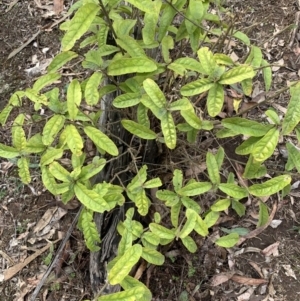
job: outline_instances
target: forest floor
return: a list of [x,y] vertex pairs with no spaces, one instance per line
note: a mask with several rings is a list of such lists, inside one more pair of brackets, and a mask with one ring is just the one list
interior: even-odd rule
[[[162,267],[149,268],[142,279],[149,287],[153,294],[153,300],[208,301],[281,301],[300,300],[300,193],[296,184],[291,193],[283,199],[271,198],[266,203],[275,214],[267,228],[238,247],[227,250],[213,246],[213,233],[235,226],[254,230],[257,216],[257,208],[253,207],[252,213],[240,219],[234,217],[224,216],[208,239],[196,241],[200,249],[194,254],[189,254],[180,243],[175,243],[166,253],[166,262]],[[45,191],[38,173],[33,171],[33,183],[25,186],[20,182],[14,163],[0,158],[0,301],[26,301],[45,272],[59,245],[59,241],[68,230],[78,210],[78,202],[63,206],[51,195]],[[52,1],[44,0],[35,1],[29,0],[16,1],[0,0],[0,110],[4,107],[12,93],[30,86],[39,74],[43,72],[49,61],[59,50],[61,33],[56,25],[66,12],[70,1],[65,1],[65,7],[59,16],[53,13]],[[300,80],[300,49],[297,41],[291,42],[291,32],[298,10],[297,1],[276,0],[252,0],[244,1],[228,0],[226,6],[235,18],[235,26],[250,37],[252,43],[261,47],[266,59],[274,65],[272,90],[276,91],[291,81]],[[84,241],[80,231],[75,228],[70,239],[63,252],[60,263],[52,272],[36,300],[43,301],[63,300],[68,301],[77,301],[92,298],[89,275],[89,254],[84,245]],[[236,161],[242,160],[234,152],[236,140],[220,142],[229,160]],[[284,159],[279,150],[269,162],[271,169],[281,171],[284,164]],[[281,110],[287,107],[288,95],[284,95],[274,100]],[[9,140],[10,131],[8,126],[0,130],[0,142],[4,143]],[[239,56],[243,54],[243,49],[235,48],[234,55]],[[262,82],[256,82],[257,94],[262,90]],[[258,110],[251,113],[258,115],[262,113]],[[299,33],[296,34],[295,40],[300,40]],[[19,108],[25,112],[29,108]],[[297,175],[292,182],[297,183]]]

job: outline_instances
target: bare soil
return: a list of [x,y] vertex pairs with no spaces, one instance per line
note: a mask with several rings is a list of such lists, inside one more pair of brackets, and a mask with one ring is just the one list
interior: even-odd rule
[[[250,214],[240,219],[231,212],[223,216],[218,225],[213,228],[208,239],[194,238],[199,248],[195,254],[189,254],[179,242],[175,242],[165,253],[167,259],[162,267],[150,267],[142,277],[153,293],[153,300],[238,301],[246,300],[255,301],[282,301],[299,300],[300,290],[300,231],[299,220],[300,208],[297,187],[292,194],[281,199],[275,197],[266,201],[270,211],[277,202],[277,209],[274,219],[282,222],[276,229],[270,226],[254,238],[246,240],[243,244],[230,250],[217,247],[213,244],[214,236],[229,228],[238,226],[254,231],[257,214],[256,204],[251,204]],[[4,106],[13,92],[28,87],[39,74],[32,74],[28,69],[43,64],[58,52],[61,33],[56,26],[47,30],[60,16],[51,15],[51,1],[40,1],[43,7],[38,7],[34,1],[18,1],[10,8],[11,1],[2,0],[0,4],[0,109]],[[48,244],[45,239],[38,240],[35,226],[49,210],[57,211],[59,207],[56,199],[44,190],[40,180],[40,175],[36,172],[33,183],[29,186],[25,186],[19,181],[14,165],[0,158],[0,272],[4,273],[11,267],[24,260]],[[253,43],[263,48],[264,55],[270,62],[281,66],[274,71],[273,91],[285,86],[288,81],[299,80],[299,70],[300,66],[298,40],[289,48],[291,28],[286,28],[295,22],[295,15],[298,10],[296,3],[284,0],[238,1],[228,0],[226,5],[236,17],[235,22],[237,28],[247,33]],[[68,245],[64,251],[60,266],[56,268],[41,292],[37,300],[53,301],[58,300],[74,301],[92,298],[88,272],[88,253],[85,248],[81,233],[75,229]],[[7,281],[0,283],[0,299],[6,301],[17,301],[26,300],[47,268],[47,256],[54,255],[58,243],[21,269]],[[76,204],[67,208],[64,216],[59,218],[57,223],[51,223],[51,236],[48,232],[39,235],[52,240],[61,238],[68,229],[78,209]],[[239,141],[234,140],[224,142],[220,141],[229,159],[228,166],[235,162],[243,163],[245,159],[234,154],[235,145]],[[282,171],[284,159],[279,152],[268,164],[275,174]],[[4,143],[10,140],[9,127],[1,129],[0,142]],[[8,59],[9,55],[33,37],[40,29],[40,33],[27,46]],[[287,106],[288,96],[284,94],[274,101],[283,107]],[[215,285],[221,276],[228,277],[228,281]],[[213,200],[199,200],[205,208]],[[261,112],[257,110],[250,113],[259,118]],[[243,56],[243,49],[236,49],[236,54]],[[65,1],[65,12],[70,2]],[[242,278],[229,278],[234,274]],[[253,279],[259,279],[258,283],[254,283]],[[265,249],[271,246],[271,250]]]

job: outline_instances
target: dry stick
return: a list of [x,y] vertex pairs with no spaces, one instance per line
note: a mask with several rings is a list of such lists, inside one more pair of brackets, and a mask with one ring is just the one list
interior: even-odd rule
[[300,11],[298,11],[297,13],[296,11],[295,24],[296,25],[293,29],[290,40],[290,42],[288,46],[289,48],[293,48],[292,47],[294,43],[297,31],[298,31],[300,19]]
[[36,298],[39,292],[40,291],[52,270],[55,266],[60,258],[67,242],[72,233],[73,230],[78,220],[83,207],[84,206],[81,206],[76,215],[66,234],[65,238],[64,238],[59,247],[55,257],[45,273],[37,286],[32,294],[30,299],[28,300],[31,301],[35,301]]

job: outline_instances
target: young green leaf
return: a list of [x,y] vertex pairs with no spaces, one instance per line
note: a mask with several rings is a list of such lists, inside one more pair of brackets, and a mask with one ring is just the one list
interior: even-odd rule
[[47,68],[47,71],[50,73],[55,72],[60,68],[66,64],[68,62],[74,58],[75,58],[79,55],[77,53],[70,51],[64,51],[56,55]]
[[0,123],[2,126],[5,125],[6,122],[13,108],[13,106],[9,104],[5,106],[0,113]]
[[236,38],[243,42],[245,45],[250,46],[251,42],[248,36],[244,33],[240,31],[237,31],[232,35]]
[[141,94],[138,92],[136,93],[127,93],[117,96],[113,101],[113,105],[117,108],[125,108],[129,107],[134,106],[140,103],[141,98]]
[[249,193],[250,193],[255,196],[261,197],[265,196],[269,196],[280,191],[281,190],[291,182],[291,176],[289,175],[282,175],[276,177],[261,184],[255,184],[249,187]]
[[206,215],[204,219],[204,223],[206,224],[208,228],[212,227],[216,223],[219,218],[220,215],[219,212],[209,211]]
[[241,83],[243,93],[247,96],[251,96],[253,88],[253,80],[250,78],[246,79],[244,79]]
[[156,133],[151,130],[147,127],[141,124],[139,124],[131,120],[122,120],[121,122],[123,127],[129,132],[134,135],[135,135],[140,138],[149,140],[156,139],[157,136]]
[[99,196],[99,194],[94,191],[89,189],[84,185],[80,183],[76,183],[74,187],[74,189],[76,196],[84,206],[93,211],[102,213],[105,211],[109,210],[109,207],[105,200]]
[[111,269],[109,272],[108,277],[110,284],[115,285],[121,282],[129,273],[133,267],[138,261],[140,258],[142,254],[143,250],[142,246],[138,244],[136,244],[131,247],[122,255]]
[[132,37],[128,35],[124,36],[119,36],[118,39],[116,39],[117,44],[129,54],[132,58],[141,57],[146,57],[145,53],[143,49],[137,41],[137,40]]
[[210,181],[214,184],[219,184],[221,180],[220,179],[220,173],[216,159],[216,158],[211,152],[207,152],[206,157],[206,161],[207,169]]
[[[133,277],[129,276],[126,276],[121,283],[122,288],[126,291],[132,288],[139,287],[145,288],[142,296],[137,296],[139,301],[151,301],[152,299],[152,295],[149,289],[144,284]],[[117,300],[122,300],[120,299],[119,299]]]
[[216,163],[217,161],[218,170],[220,170],[222,166],[224,159],[225,154],[224,149],[225,148],[220,147],[215,155]]
[[248,136],[260,137],[265,135],[268,131],[274,127],[273,125],[267,124],[263,124],[255,121],[249,120],[239,117],[234,117],[230,118],[227,118],[222,120],[222,124],[224,127],[234,131],[234,132]]
[[122,58],[111,61],[111,62],[108,67],[108,75],[113,76],[123,75],[136,72],[140,73],[144,73],[151,72],[157,70],[157,65],[151,60],[147,58]]
[[143,86],[147,94],[151,99],[155,105],[159,108],[163,108],[167,105],[165,97],[163,93],[160,89],[159,87],[152,79],[148,78],[143,82]]
[[179,237],[182,239],[189,235],[193,230],[196,224],[196,215],[191,214],[189,215],[185,215],[187,216],[187,220],[180,232],[178,236]]
[[224,85],[230,85],[239,82],[243,81],[244,79],[253,78],[255,75],[255,73],[252,67],[245,65],[241,65],[236,67],[235,67],[223,74],[220,79],[218,83]]
[[234,246],[238,241],[239,239],[239,235],[236,233],[231,233],[231,234],[221,237],[218,239],[217,239],[215,243],[219,246],[226,248],[230,248]]
[[211,210],[213,211],[220,212],[218,211],[223,211],[229,208],[229,207],[231,203],[230,199],[221,199],[223,200],[219,200],[210,207]]
[[63,150],[61,149],[48,148],[44,154],[42,156],[40,162],[40,166],[44,166],[49,164],[53,162],[54,160],[59,159],[61,158],[63,154]]
[[91,126],[85,126],[84,129],[84,131],[89,138],[93,141],[95,145],[101,149],[102,149],[113,156],[117,156],[119,152],[118,149],[112,140],[107,136],[99,130]]
[[83,142],[82,137],[75,126],[72,124],[70,124],[66,126],[65,130],[67,134],[67,138],[68,137],[66,142],[69,148],[74,155],[80,156],[82,153],[83,146]]
[[265,89],[267,93],[270,89],[272,82],[272,70],[269,64],[266,60],[263,59],[261,63],[262,68],[262,72],[264,80],[265,88]]
[[251,153],[254,159],[259,162],[263,162],[264,161],[272,155],[278,143],[279,137],[279,130],[275,128],[272,128],[267,132],[265,136],[260,139],[257,143],[255,143],[254,147]]
[[175,234],[173,230],[171,230],[165,227],[154,223],[150,223],[149,226],[150,230],[157,236],[160,238],[165,239],[173,239],[175,238]]
[[190,236],[185,236],[187,237],[181,238],[183,245],[187,248],[189,252],[194,253],[197,251],[197,246],[195,242]]
[[166,114],[161,117],[161,126],[164,137],[165,142],[168,148],[170,149],[174,149],[176,146],[177,137],[176,134],[176,129],[173,118],[170,112],[167,112]]
[[132,301],[141,300],[145,293],[145,290],[143,286],[135,286],[137,287],[130,288],[124,291],[119,292],[107,295],[103,295],[98,298],[97,301]]
[[138,123],[143,125],[147,127],[148,128],[150,128],[150,121],[148,115],[148,108],[141,103],[139,103],[137,107],[137,119]]
[[81,102],[82,94],[80,84],[77,79],[74,79],[70,84],[67,91],[67,102],[68,112],[71,120],[75,120],[78,113],[80,104]]
[[160,178],[154,178],[148,181],[143,184],[143,188],[147,189],[156,188],[160,186],[162,186],[162,182],[161,182]]
[[148,212],[150,205],[150,201],[148,197],[147,198],[146,193],[144,189],[143,189],[138,192],[139,193],[134,194],[133,199],[132,199],[136,205],[138,209],[139,214],[142,216],[146,216],[148,213]]
[[212,82],[208,79],[204,78],[205,79],[200,79],[187,84],[186,85],[182,87],[180,91],[183,96],[191,96],[200,94],[206,91],[207,91],[214,86],[214,83]]
[[241,217],[245,215],[246,208],[245,205],[236,200],[232,200],[232,208],[235,210],[239,217]]
[[159,190],[156,192],[156,196],[158,199],[166,202],[166,206],[170,206],[170,207],[175,205],[179,202],[179,198],[176,193],[172,192],[174,191],[164,190]]
[[268,211],[268,207],[262,202],[260,202],[259,205],[259,218],[257,226],[258,227],[264,226],[268,221],[269,217]]
[[172,181],[174,189],[177,192],[181,187],[182,189],[183,178],[183,174],[181,170],[177,169],[175,169],[173,173],[173,177]]
[[143,247],[143,249],[141,257],[143,258],[149,263],[157,265],[161,265],[164,263],[165,259],[165,257],[159,252],[153,249],[148,249],[150,248]]
[[277,125],[280,125],[281,121],[280,118],[277,113],[273,108],[268,109],[265,113],[266,117],[267,115],[271,121],[272,122]]
[[260,137],[250,137],[236,148],[235,153],[241,155],[246,155],[252,153],[255,147],[255,144],[262,138]]
[[61,77],[61,75],[56,73],[48,73],[41,77],[34,83],[33,88],[34,90],[39,92],[41,90],[45,87],[50,85],[56,81]]
[[25,152],[30,153],[39,153],[43,152],[46,148],[46,147],[42,141],[42,135],[39,133],[38,133],[34,135],[28,140],[26,145]]
[[300,171],[300,150],[293,145],[292,143],[288,142],[286,145],[288,152],[288,156],[289,160],[291,160],[293,164],[296,168],[299,173]]
[[203,47],[198,50],[197,54],[202,67],[206,75],[211,75],[217,65],[215,60],[213,54],[208,47]]
[[52,162],[49,166],[49,170],[52,175],[57,179],[64,182],[69,182],[71,181],[71,177],[69,172],[62,166],[57,162]]
[[17,163],[18,169],[18,173],[21,180],[24,184],[29,184],[31,180],[29,168],[29,162],[28,158],[22,157],[18,159]]
[[51,145],[54,140],[57,136],[59,132],[63,127],[65,122],[65,117],[62,115],[58,115],[56,114],[48,120],[43,129],[42,136],[42,140],[43,144],[47,146]]
[[290,87],[290,91],[291,97],[288,104],[287,111],[283,120],[282,125],[282,133],[283,135],[287,135],[291,133],[291,132],[296,126],[299,123],[300,119],[300,104],[299,100],[300,90],[300,83],[298,83],[294,86]]
[[262,163],[255,160],[252,155],[250,155],[247,162],[243,175],[244,178],[249,179],[259,178],[263,176],[267,173],[266,167],[260,164],[262,164]]
[[227,183],[222,183],[218,186],[220,190],[227,194],[227,195],[237,199],[241,199],[245,197],[247,197],[248,193],[246,189],[239,186],[235,184]]
[[206,192],[210,190],[212,187],[211,183],[207,182],[192,182],[194,183],[190,183],[185,186],[177,191],[178,194],[182,196],[193,196],[201,194]]
[[65,51],[70,50],[74,45],[76,41],[82,37],[89,28],[98,12],[100,8],[99,5],[92,3],[86,3],[86,4],[79,8],[72,19],[70,21],[68,30],[64,36],[61,43],[62,43],[62,50]]
[[161,1],[151,1],[148,5],[151,3],[152,7],[151,12],[146,12],[143,19],[144,25],[142,29],[142,33],[143,41],[145,45],[149,45],[155,42],[156,28],[157,23],[159,18],[160,10],[162,3]]
[[210,116],[213,117],[217,116],[221,111],[223,106],[224,100],[224,93],[223,86],[217,83],[214,83],[214,84],[209,90],[207,98],[207,109]]
[[162,39],[161,45],[162,53],[165,63],[170,64],[172,60],[170,58],[170,49],[171,51],[174,47],[174,41],[172,37],[168,35]]
[[85,99],[88,105],[96,105],[99,101],[100,100],[99,97],[98,86],[100,85],[102,78],[102,74],[99,72],[94,72],[87,81],[85,89]]

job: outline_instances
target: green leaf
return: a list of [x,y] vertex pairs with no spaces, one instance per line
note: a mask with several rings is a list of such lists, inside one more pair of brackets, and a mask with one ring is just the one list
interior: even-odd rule
[[215,155],[215,158],[217,162],[218,170],[220,170],[222,166],[224,159],[225,154],[224,149],[225,148],[220,147]]
[[224,103],[224,93],[223,86],[217,83],[214,83],[214,84],[209,90],[207,98],[207,109],[210,116],[213,117],[217,116],[221,111]]
[[84,208],[81,213],[81,217],[80,215],[81,221],[82,231],[83,233],[86,245],[91,252],[95,252],[100,250],[100,249],[99,245],[101,241],[100,238],[100,234],[99,234],[95,223],[93,217],[93,212]]
[[148,128],[150,128],[150,121],[148,115],[148,108],[141,103],[140,102],[137,108],[137,119],[138,123],[143,125],[147,127]]
[[135,203],[138,209],[138,211],[141,216],[145,216],[148,214],[150,203],[150,201],[146,195],[145,189],[144,191],[143,189],[138,192],[139,193],[134,194],[134,198],[133,200]]
[[80,102],[81,104],[82,94],[80,84],[77,79],[74,79],[70,84],[67,91],[67,106],[69,115],[71,120],[75,120],[79,110]]
[[248,193],[246,189],[239,186],[235,184],[231,183],[222,183],[218,186],[220,190],[227,194],[227,195],[237,199],[241,199],[248,196]]
[[236,148],[235,153],[241,155],[246,155],[252,153],[255,147],[255,144],[262,138],[260,137],[250,137]]
[[12,142],[14,147],[19,151],[21,151],[25,149],[27,144],[26,138],[25,136],[25,132],[21,126],[18,126],[14,124],[12,130]]
[[76,196],[84,206],[93,211],[102,213],[105,211],[109,210],[109,206],[103,198],[99,196],[99,194],[92,190],[90,190],[84,185],[80,183],[76,183],[74,187],[74,189]]
[[56,139],[58,134],[63,127],[65,122],[65,118],[63,115],[59,115],[55,114],[53,117],[48,120],[43,129],[42,136],[42,140],[43,144],[47,146],[51,145],[54,140]]
[[70,21],[68,30],[65,34],[62,40],[62,50],[65,51],[69,50],[74,46],[75,42],[83,36],[89,28],[98,12],[100,8],[99,5],[93,4],[95,3],[87,3],[78,9],[74,16]]
[[13,106],[9,104],[5,106],[2,110],[0,114],[0,123],[3,127],[4,126],[13,108]]
[[244,205],[238,201],[236,200],[232,200],[232,208],[235,210],[239,217],[241,217],[245,215],[246,208],[245,205]]
[[236,233],[231,233],[231,234],[221,237],[218,239],[217,239],[215,243],[219,246],[226,248],[230,248],[234,246],[238,241],[239,239],[239,235]]
[[93,162],[92,163],[87,165],[82,168],[79,178],[80,181],[85,181],[89,179],[100,172],[104,167],[106,163],[106,160],[102,158],[98,159],[99,160],[94,160],[95,159],[94,157]]
[[56,73],[48,73],[41,77],[34,83],[33,88],[34,90],[39,92],[41,90],[45,87],[50,85],[56,81],[61,77],[61,75]]
[[102,296],[97,299],[97,301],[133,301],[142,300],[141,298],[144,296],[145,292],[145,290],[143,286],[138,286],[126,290],[124,291]]
[[166,190],[159,190],[156,192],[156,196],[158,199],[166,202],[166,206],[172,206],[176,205],[179,201],[177,194],[172,191]]
[[68,62],[74,58],[75,58],[79,55],[77,53],[70,51],[64,51],[56,55],[47,68],[47,71],[50,73],[55,72],[60,68],[66,64]]
[[[137,287],[141,287],[144,288],[144,291],[142,296],[135,300],[144,301],[151,301],[152,299],[152,295],[149,289],[141,282],[134,278],[130,276],[126,276],[121,283],[122,288],[126,291],[129,289]],[[121,300],[120,298],[119,300]]]
[[142,254],[143,250],[142,246],[138,244],[135,244],[124,253],[115,264],[111,269],[109,272],[108,277],[110,284],[115,285],[121,282],[129,273],[133,267],[139,260]]
[[161,182],[160,178],[154,178],[148,181],[143,184],[143,188],[147,189],[156,188],[160,186],[162,186],[162,182]]
[[184,196],[193,196],[201,194],[206,192],[210,190],[212,187],[211,183],[207,182],[193,182],[191,183],[190,183],[185,186],[177,191],[178,194]]
[[213,54],[208,47],[201,47],[197,52],[198,57],[202,67],[206,75],[211,75],[216,67],[217,65],[215,60]]
[[263,59],[261,63],[262,68],[262,72],[264,81],[265,87],[266,92],[268,92],[270,89],[272,82],[272,70],[267,61]]
[[280,118],[277,113],[273,108],[268,109],[265,113],[265,115],[269,117],[272,120],[270,121],[277,125],[280,125],[281,121]]
[[99,130],[91,126],[85,126],[84,129],[84,131],[89,138],[93,141],[95,145],[101,149],[102,149],[108,153],[113,156],[117,156],[119,152],[118,149],[112,140]]
[[174,231],[164,227],[164,226],[159,225],[154,223],[150,223],[149,226],[150,230],[157,236],[160,238],[165,239],[173,239],[175,238],[175,234]]
[[249,79],[245,79],[242,81],[241,82],[242,89],[243,93],[247,96],[251,96],[253,88],[253,82],[251,78]]
[[22,157],[18,159],[17,163],[18,169],[18,173],[21,180],[24,184],[28,184],[32,181],[31,180],[29,169],[29,160],[27,158],[23,157]]
[[57,179],[64,182],[69,182],[71,181],[71,177],[69,172],[62,166],[57,162],[52,162],[49,166],[49,170],[52,175]]
[[63,154],[63,150],[62,149],[58,149],[50,148],[46,150],[46,151],[42,156],[40,162],[40,166],[44,166],[49,164],[53,162],[54,160],[59,159],[61,158]]
[[258,227],[264,226],[268,221],[269,217],[268,211],[268,207],[262,202],[260,202],[259,205],[259,218],[257,226]]
[[280,191],[281,190],[291,182],[291,176],[289,175],[282,175],[276,177],[261,184],[255,184],[249,187],[249,193],[250,193],[255,196],[261,197],[265,196],[269,196]]
[[73,124],[68,124],[65,129],[67,136],[67,144],[73,154],[79,156],[82,154],[83,144],[82,136],[80,134],[77,129]]
[[230,199],[221,199],[223,200],[219,200],[210,207],[211,210],[213,211],[220,212],[218,211],[223,211],[229,208],[229,207],[231,203]]
[[142,237],[143,238],[153,245],[157,246],[158,245],[160,240],[158,236],[151,232],[145,232]]
[[250,155],[245,168],[243,176],[244,178],[249,179],[259,178],[263,176],[267,173],[266,167],[261,165],[261,162],[256,161],[253,157],[254,156]]
[[300,83],[299,83],[294,86],[290,88],[290,92],[291,96],[290,100],[288,104],[287,111],[283,120],[282,125],[282,133],[283,135],[287,135],[291,133],[292,131],[300,121],[300,104],[299,100],[300,90]]
[[273,125],[267,124],[258,123],[258,122],[246,119],[239,117],[234,117],[230,118],[227,118],[222,120],[222,125],[227,128],[237,133],[242,134],[248,136],[260,137],[265,135],[268,131],[274,127]]
[[210,181],[214,184],[219,184],[221,180],[220,177],[220,173],[216,159],[216,158],[211,152],[207,152],[206,157],[206,161],[207,169]]
[[176,142],[177,138],[176,133],[176,129],[173,118],[170,112],[167,112],[166,114],[161,117],[161,126],[164,137],[165,142],[168,148],[170,149],[174,149],[176,146]]
[[128,183],[127,189],[129,192],[134,193],[137,188],[139,192],[140,189],[142,189],[142,187],[147,178],[147,167],[145,164],[138,172],[134,178],[133,178],[129,184]]
[[179,237],[182,239],[188,236],[193,230],[196,224],[196,215],[194,214],[186,214],[187,218],[187,220],[185,224],[181,230],[178,236]]
[[212,227],[216,223],[219,218],[220,215],[219,212],[217,212],[211,211],[207,213],[204,219],[204,221],[208,228]]
[[181,110],[180,113],[181,115],[190,126],[195,129],[199,130],[203,128],[203,123],[201,119],[195,114],[194,109],[192,110]]
[[230,85],[235,83],[240,82],[244,80],[249,78],[253,78],[255,75],[255,73],[252,67],[250,66],[245,65],[241,65],[236,67],[235,67],[223,74],[220,79],[218,83],[224,85]]
[[148,263],[156,265],[161,265],[164,263],[165,259],[165,257],[159,252],[153,249],[148,248],[144,247],[143,248],[143,249],[141,257],[145,259]]
[[160,89],[159,86],[151,79],[149,78],[145,80],[144,79],[143,86],[147,94],[151,99],[155,105],[159,108],[163,108],[167,105],[166,100],[164,94]]
[[187,237],[181,238],[182,242],[186,248],[187,248],[189,252],[194,253],[197,251],[197,246],[195,242],[190,236],[185,236]]
[[259,162],[263,162],[264,161],[272,155],[274,151],[277,146],[279,138],[279,130],[275,128],[271,128],[267,133],[267,134],[256,143],[255,144],[253,149],[251,153],[254,159]]
[[169,50],[170,50],[174,48],[174,41],[172,37],[168,35],[164,37],[163,38],[161,44],[162,53],[164,60],[164,62],[168,64],[171,63],[170,54]]
[[248,36],[242,32],[238,31],[237,31],[232,35],[236,38],[243,42],[245,45],[250,46],[251,42]]
[[99,72],[94,72],[87,81],[85,89],[85,99],[88,105],[97,105],[100,100],[99,96],[98,87],[101,82],[102,78],[102,74]]
[[28,153],[38,153],[43,152],[46,148],[42,141],[42,135],[39,133],[31,137],[27,142],[25,150]]
[[292,144],[293,143],[288,142],[286,145],[288,152],[288,156],[289,160],[291,160],[293,164],[293,167],[294,165],[299,173],[300,171],[300,153],[299,149]]
[[171,103],[168,108],[169,111],[184,110],[186,110],[193,109],[193,108],[190,103],[190,101],[186,98],[185,97]]
[[191,199],[192,198],[186,197],[181,197],[181,201],[183,205],[187,208],[189,208],[193,210],[198,213],[199,213],[201,209],[198,203]]
[[143,49],[137,41],[137,40],[132,37],[128,35],[124,36],[118,36],[118,39],[116,39],[117,44],[127,52],[132,58],[137,57],[141,57],[145,58],[146,56],[146,55]]
[[113,101],[113,105],[117,108],[125,108],[129,107],[134,106],[140,103],[141,98],[141,94],[139,92],[137,93],[128,93],[117,96]]
[[59,194],[57,187],[57,183],[56,183],[55,179],[49,171],[47,167],[43,166],[41,166],[42,176],[42,180],[43,184],[47,189],[49,192],[56,196],[57,195]]
[[229,234],[232,233],[236,233],[241,236],[243,236],[249,233],[249,230],[248,229],[239,227],[230,229],[225,228],[221,227],[219,228],[224,232]]
[[215,60],[217,64],[222,65],[228,66],[232,66],[234,63],[231,58],[227,55],[220,53],[215,53],[214,56],[214,60]]
[[171,210],[171,222],[173,226],[177,228],[178,227],[179,217],[180,212],[182,207],[181,202],[178,201],[176,204],[172,205]]
[[209,90],[211,88],[215,85],[215,84],[208,79],[204,78],[205,79],[200,79],[187,84],[186,85],[182,87],[180,91],[183,96],[190,96],[197,95]]
[[181,187],[182,189],[183,178],[183,174],[181,170],[177,169],[175,169],[173,173],[173,178],[172,182],[174,187],[174,190],[177,192]]
[[122,58],[111,61],[111,62],[108,67],[108,75],[113,76],[123,75],[136,72],[141,73],[152,72],[158,69],[155,63],[151,60],[147,58]]
[[251,62],[251,65],[255,68],[259,68],[261,66],[262,60],[262,52],[260,48],[256,46],[252,45],[251,48],[252,48],[251,51],[253,51],[253,58]]
[[129,132],[134,135],[138,136],[139,138],[151,140],[154,139],[156,139],[156,133],[151,130],[147,127],[130,120],[122,120],[121,122],[123,127]]
[[152,3],[152,7],[151,11],[145,13],[143,20],[144,24],[142,31],[143,42],[147,45],[152,44],[155,40],[156,30],[156,26],[159,18],[160,10],[162,3],[162,1],[153,1],[148,4]]

